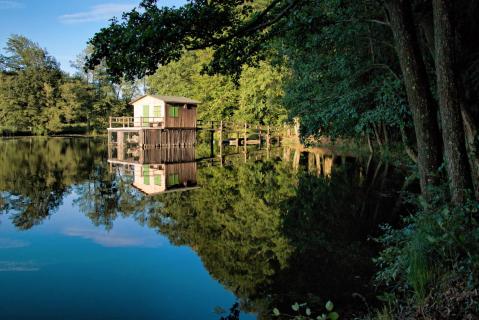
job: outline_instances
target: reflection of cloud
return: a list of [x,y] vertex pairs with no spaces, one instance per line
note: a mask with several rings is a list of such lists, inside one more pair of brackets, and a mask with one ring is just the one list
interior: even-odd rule
[[27,262],[7,261],[0,261],[0,272],[30,272],[39,271],[40,269],[38,265],[33,262]]
[[4,238],[0,238],[0,249],[1,249],[22,248],[30,245],[30,243],[25,241],[13,239]]
[[59,17],[60,22],[67,24],[83,23],[88,22],[106,21],[114,17],[114,16],[121,15],[123,12],[128,11],[134,8],[136,4],[120,4],[106,3],[108,4],[103,4],[92,6],[89,11],[81,12],[70,14],[66,14]]
[[65,229],[64,234],[68,236],[80,237],[94,241],[96,243],[106,247],[157,247],[161,244],[157,241],[147,241],[147,239],[139,238],[131,236],[126,236],[118,235],[99,230],[91,230],[70,228],[66,230]]
[[0,1],[0,10],[17,9],[24,8],[25,6],[24,4],[16,1]]

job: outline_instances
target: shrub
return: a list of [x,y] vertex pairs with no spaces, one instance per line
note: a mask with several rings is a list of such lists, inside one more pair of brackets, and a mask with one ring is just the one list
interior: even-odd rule
[[376,282],[385,287],[388,292],[380,298],[395,306],[397,312],[404,313],[404,305],[410,314],[420,312],[425,318],[438,319],[465,319],[479,313],[477,286],[479,282],[479,225],[478,220],[479,202],[471,199],[461,206],[452,206],[447,200],[442,191],[438,190],[432,204],[427,204],[419,199],[417,214],[404,219],[404,225],[402,229],[396,230],[388,226],[384,227],[385,234],[378,241],[385,247],[375,262],[380,270],[376,275]]

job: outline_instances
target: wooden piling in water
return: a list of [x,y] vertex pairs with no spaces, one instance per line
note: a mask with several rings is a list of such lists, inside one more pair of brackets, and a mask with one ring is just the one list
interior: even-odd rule
[[246,154],[247,150],[247,123],[245,123],[244,126],[244,142],[243,140],[244,146],[244,151]]

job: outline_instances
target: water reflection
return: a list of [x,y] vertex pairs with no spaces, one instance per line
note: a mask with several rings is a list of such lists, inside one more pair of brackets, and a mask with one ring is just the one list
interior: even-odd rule
[[[175,245],[191,247],[201,259],[208,272],[240,300],[241,309],[255,313],[259,319],[269,319],[272,308],[290,309],[290,303],[306,301],[321,305],[328,299],[333,300],[343,315],[365,306],[351,298],[354,292],[369,297],[375,296],[369,280],[374,270],[371,259],[377,249],[368,238],[377,234],[378,225],[385,222],[394,222],[401,207],[397,191],[403,187],[403,171],[385,162],[325,148],[307,150],[300,148],[282,148],[244,153],[225,149],[219,161],[201,156],[201,148],[163,149],[140,149],[127,145],[109,149],[103,140],[69,139],[21,139],[13,141],[1,141],[4,152],[0,156],[0,207],[18,229],[26,230],[40,223],[55,212],[68,192],[75,194],[73,204],[96,225],[115,230],[114,222],[121,217],[127,217],[164,235]],[[94,237],[89,233],[79,237]]]
[[197,166],[194,147],[178,148],[144,149],[134,145],[130,146],[121,145],[111,145],[109,151],[109,156],[110,171],[116,171],[121,175],[131,175],[133,178],[133,186],[146,195],[153,195],[173,191],[182,191],[191,190],[195,188],[197,184]]

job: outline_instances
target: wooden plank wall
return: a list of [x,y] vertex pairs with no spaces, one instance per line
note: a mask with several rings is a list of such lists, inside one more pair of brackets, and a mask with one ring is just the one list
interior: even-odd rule
[[161,147],[184,146],[194,146],[196,142],[196,129],[150,129],[148,130],[143,130],[143,139],[141,139],[140,145],[148,147]]
[[[183,105],[166,104],[165,117],[165,128],[196,128],[197,120],[197,110],[196,106],[191,106],[187,108]],[[169,117],[169,106],[179,106],[179,117]]]
[[168,176],[174,174],[178,174],[180,184],[186,186],[193,186],[197,184],[197,162],[188,162],[184,163],[166,164],[165,167],[165,171],[167,182],[168,180]]

